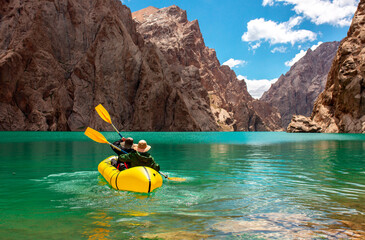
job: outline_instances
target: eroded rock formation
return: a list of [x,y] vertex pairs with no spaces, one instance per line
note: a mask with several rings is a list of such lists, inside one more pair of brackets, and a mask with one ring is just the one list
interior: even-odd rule
[[319,96],[314,106],[311,119],[322,128],[322,132],[331,133],[365,133],[365,0],[361,0],[359,4],[346,38],[342,40],[329,73],[325,89]]
[[38,0],[29,1],[4,1],[0,9],[1,22],[0,27],[0,130],[50,130],[77,131],[89,126],[102,130],[113,130],[97,116],[94,107],[100,103],[108,109],[115,125],[123,131],[206,131],[218,130],[218,126],[210,110],[208,94],[201,84],[199,71],[192,66],[185,68],[183,72],[170,68],[163,55],[151,44],[146,44],[136,31],[130,10],[117,0],[56,0],[52,1]]
[[238,80],[234,72],[227,66],[221,66],[214,50],[206,47],[197,20],[192,21],[188,21],[186,12],[175,6],[159,9],[151,7],[132,13],[132,15],[138,25],[137,30],[142,35],[144,40],[155,44],[163,54],[170,65],[182,72],[187,68],[193,68],[199,71],[199,74],[201,83],[208,93],[210,108],[221,130],[256,131],[272,131],[280,129],[280,114],[273,108],[261,101],[254,100],[248,92],[245,82]]
[[[270,118],[277,118],[277,114],[269,108],[266,120],[267,111],[256,111],[243,81],[237,81],[235,73],[225,66],[220,66],[214,51],[205,47],[197,21],[187,22],[186,13],[175,7],[168,8],[168,12],[176,17],[179,13],[181,17],[174,21],[176,28],[164,28],[153,22],[147,26],[154,33],[163,33],[167,36],[182,34],[184,38],[165,38],[164,47],[156,47],[155,43],[144,38],[137,31],[129,9],[118,0],[39,0],[19,1],[3,1],[0,10],[0,130],[82,131],[88,126],[101,130],[113,130],[109,125],[101,120],[94,110],[95,106],[101,103],[110,113],[114,124],[122,131],[206,131],[229,130],[274,130],[278,128]],[[150,8],[151,13],[157,10]]]
[[287,132],[297,133],[300,132],[304,132],[302,133],[308,132],[313,133],[317,133],[321,132],[321,128],[316,122],[312,121],[310,117],[306,117],[302,115],[293,115],[290,123],[287,128]]
[[315,101],[320,93],[324,90],[328,74],[338,47],[340,42],[326,42],[328,43],[323,43],[313,51],[309,49],[304,57],[294,64],[286,74],[281,76],[278,81],[273,84],[269,90],[264,93],[260,100],[267,102],[279,109],[282,119],[282,126],[286,129],[294,114],[295,115],[300,114],[308,117],[311,115]]

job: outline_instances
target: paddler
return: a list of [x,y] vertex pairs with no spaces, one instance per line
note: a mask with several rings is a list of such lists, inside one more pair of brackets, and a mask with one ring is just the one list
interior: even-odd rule
[[131,165],[128,167],[144,166],[149,167],[159,172],[160,168],[159,164],[154,161],[154,159],[148,151],[151,149],[151,146],[146,144],[148,143],[144,140],[140,140],[138,144],[133,144],[132,148],[135,150],[127,154],[122,154],[118,156],[118,163],[128,162]]
[[132,150],[133,142],[133,138],[130,137],[126,138],[125,139],[124,137],[119,140],[112,143],[114,144],[112,145],[120,147],[122,151],[121,151],[117,149],[112,146],[110,146],[113,151],[118,155],[129,153],[130,152],[135,150],[133,148]]
[[[122,151],[120,151],[117,149],[116,149],[111,146],[112,150],[119,155],[123,155],[136,151],[132,148],[133,146],[133,138],[129,137],[127,138],[123,138],[113,143],[114,146],[120,146],[120,147]],[[112,159],[111,162],[111,164],[119,170],[121,171],[129,168],[131,165],[130,163],[125,161],[123,162],[117,161],[116,159]]]

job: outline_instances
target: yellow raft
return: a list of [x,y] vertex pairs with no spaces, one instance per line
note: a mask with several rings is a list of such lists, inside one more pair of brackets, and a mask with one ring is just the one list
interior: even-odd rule
[[98,170],[105,179],[114,189],[119,190],[131,191],[135,192],[148,193],[152,192],[155,189],[162,186],[163,181],[161,176],[158,172],[151,168],[142,166],[135,167],[120,171],[118,169],[111,165],[111,160],[117,156],[111,156],[101,162],[98,166]]

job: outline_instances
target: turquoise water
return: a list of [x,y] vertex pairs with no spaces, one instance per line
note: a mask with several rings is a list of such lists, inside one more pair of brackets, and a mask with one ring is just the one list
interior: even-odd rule
[[[100,161],[113,154],[108,145],[94,142],[81,133],[67,132],[0,132],[1,165],[0,170],[0,239],[360,239],[365,237],[365,135],[355,134],[306,134],[229,132],[223,133],[123,133],[136,139],[145,139],[152,146],[151,153],[161,166],[161,171],[171,177],[187,178],[185,182],[176,182],[165,180],[162,187],[149,194],[116,191],[110,188],[96,170]],[[118,139],[115,132],[103,132],[104,136],[111,142]]]

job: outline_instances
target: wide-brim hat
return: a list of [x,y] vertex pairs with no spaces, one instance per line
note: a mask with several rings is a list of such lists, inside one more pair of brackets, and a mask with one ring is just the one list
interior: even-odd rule
[[151,148],[151,147],[149,144],[148,146],[145,140],[140,140],[138,144],[137,146],[137,144],[133,144],[133,147],[132,148],[137,151],[140,152],[146,152],[150,150]]
[[122,148],[129,149],[131,149],[133,146],[133,138],[127,137],[129,138],[124,139],[126,140],[124,141],[120,144]]

